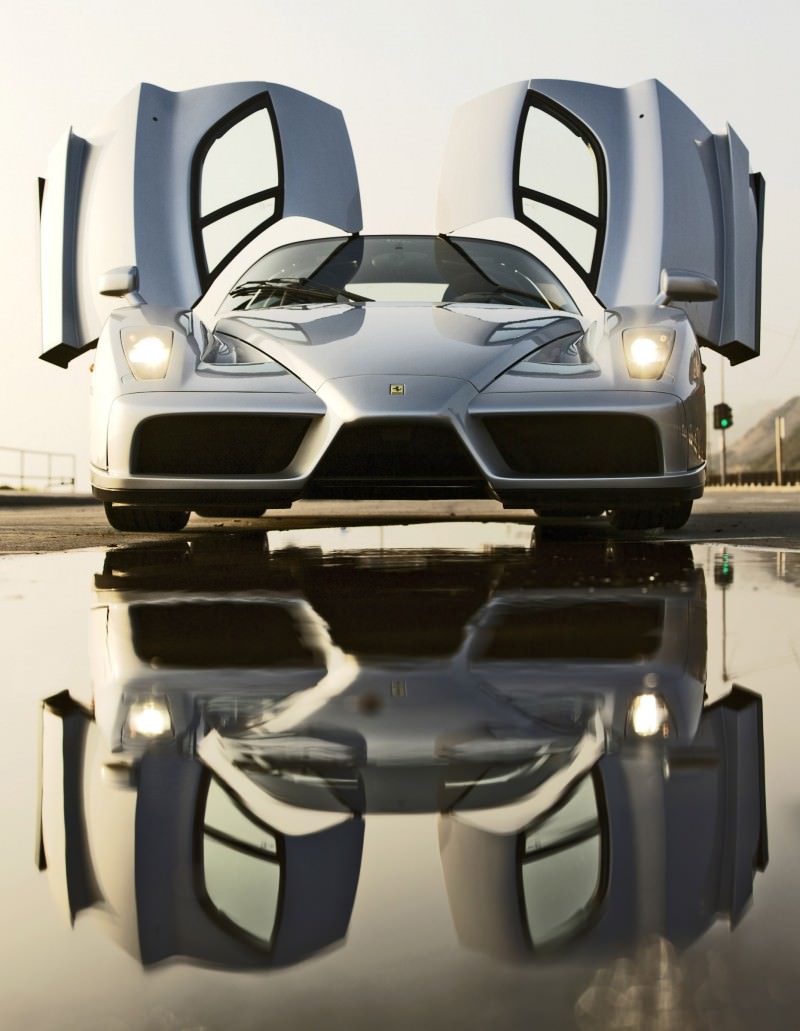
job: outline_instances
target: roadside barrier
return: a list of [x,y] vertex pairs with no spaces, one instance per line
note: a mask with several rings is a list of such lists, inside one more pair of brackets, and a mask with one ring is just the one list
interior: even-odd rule
[[[775,470],[764,472],[743,472],[727,473],[725,479],[725,486],[777,486],[777,474]],[[782,486],[800,486],[800,469],[782,471]],[[717,474],[707,474],[705,483],[709,486],[718,486],[722,485],[721,475]]]
[[0,489],[38,490],[45,491],[67,488],[74,492],[76,479],[76,458],[74,454],[14,448],[0,446]]

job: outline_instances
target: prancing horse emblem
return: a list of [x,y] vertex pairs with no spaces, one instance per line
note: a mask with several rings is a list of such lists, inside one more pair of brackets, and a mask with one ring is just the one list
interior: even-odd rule
[[405,384],[390,384],[390,395],[404,395],[405,391]]

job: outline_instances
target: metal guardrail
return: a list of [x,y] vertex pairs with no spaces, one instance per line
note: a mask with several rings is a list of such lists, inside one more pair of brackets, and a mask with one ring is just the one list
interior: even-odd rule
[[[776,470],[761,472],[749,472],[727,473],[725,479],[725,486],[778,486],[778,479]],[[782,486],[800,486],[800,470],[787,470],[783,469],[781,482]],[[708,474],[706,478],[706,484],[710,486],[719,486],[723,484],[720,474]]]
[[0,446],[0,488],[4,487],[25,490],[37,489],[46,491],[67,487],[74,493],[76,480],[76,458],[75,454],[14,448]]

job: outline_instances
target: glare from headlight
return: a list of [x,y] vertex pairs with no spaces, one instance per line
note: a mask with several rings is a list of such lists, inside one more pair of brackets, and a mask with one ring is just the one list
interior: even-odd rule
[[172,734],[173,730],[171,715],[168,703],[165,698],[149,698],[145,700],[133,702],[128,710],[127,725],[128,734],[132,737],[143,737],[152,739]]
[[653,693],[643,693],[634,697],[631,703],[629,711],[629,725],[634,734],[640,737],[653,737],[658,734],[667,737],[669,732],[669,714],[666,706],[661,696]]
[[634,378],[657,379],[662,376],[673,349],[674,339],[674,332],[663,330],[623,330],[623,345],[629,374]]
[[172,329],[158,327],[149,327],[140,329],[124,329],[121,335],[123,351],[133,374],[137,380],[163,379],[166,374],[172,347],[173,337]]

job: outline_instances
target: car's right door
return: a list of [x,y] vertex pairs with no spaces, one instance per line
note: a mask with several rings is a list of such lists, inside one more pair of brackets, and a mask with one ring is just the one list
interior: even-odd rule
[[361,208],[356,170],[346,126],[340,110],[290,87],[265,82],[238,82],[172,92],[144,82],[124,98],[86,139],[69,130],[54,150],[41,189],[42,309],[43,359],[62,366],[94,344],[110,311],[119,306],[120,286],[101,292],[101,279],[111,270],[128,269],[141,302],[190,309],[237,252],[266,228],[287,216],[304,216],[351,233],[361,231]]

